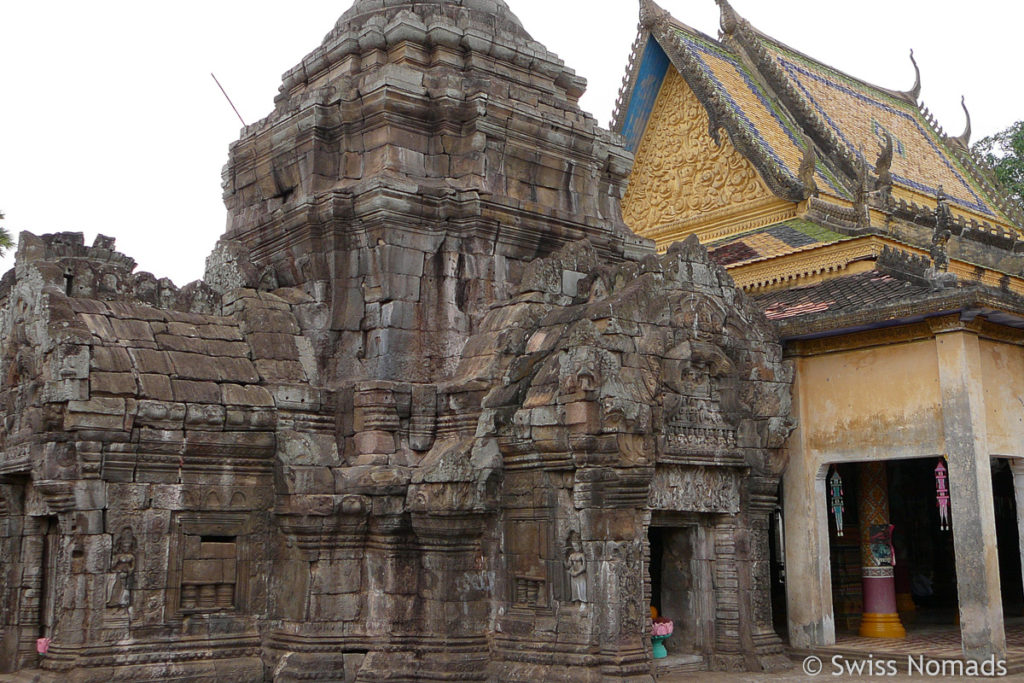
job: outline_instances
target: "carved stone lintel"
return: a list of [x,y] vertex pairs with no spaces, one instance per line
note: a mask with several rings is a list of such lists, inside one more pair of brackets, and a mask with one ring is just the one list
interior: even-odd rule
[[651,488],[649,503],[652,508],[660,510],[699,512],[738,513],[740,509],[739,477],[734,470],[728,468],[671,466],[664,465],[657,468]]

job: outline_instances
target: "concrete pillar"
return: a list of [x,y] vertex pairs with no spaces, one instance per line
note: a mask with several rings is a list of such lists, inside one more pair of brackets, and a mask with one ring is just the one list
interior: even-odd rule
[[[858,467],[858,511],[861,545],[863,611],[859,633],[862,637],[889,638],[903,638],[907,635],[897,612],[892,548],[890,538],[890,521],[888,495],[888,484],[885,461],[863,462]],[[873,541],[883,543],[889,556],[889,561],[881,560],[873,551]],[[879,540],[875,535],[882,535],[884,540]]]
[[1024,459],[1020,458],[1011,458],[1009,461],[1013,477],[1017,518],[1019,549],[1022,561],[1022,573],[1024,573]]
[[[789,458],[783,477],[783,504],[786,568],[787,614],[790,643],[795,649],[835,644],[835,627],[831,586],[829,533],[826,500],[826,483],[827,465],[813,458],[806,447],[803,427],[798,426],[788,439]],[[803,359],[797,358],[793,391],[793,409],[800,425],[807,424],[806,408],[800,400]]]
[[987,440],[986,416],[981,382],[982,376],[981,359],[977,336],[963,331],[938,334],[936,340],[943,408],[944,435],[949,469],[951,508],[957,576],[963,653],[970,659],[1005,658],[1006,646],[1001,598],[990,463]]

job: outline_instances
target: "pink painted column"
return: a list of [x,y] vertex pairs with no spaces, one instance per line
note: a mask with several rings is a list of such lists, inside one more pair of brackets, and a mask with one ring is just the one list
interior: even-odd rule
[[904,638],[906,633],[898,615],[895,592],[894,561],[889,518],[888,485],[884,462],[861,463],[858,469],[859,480],[858,507],[862,557],[863,613],[859,632],[861,636],[884,638]]

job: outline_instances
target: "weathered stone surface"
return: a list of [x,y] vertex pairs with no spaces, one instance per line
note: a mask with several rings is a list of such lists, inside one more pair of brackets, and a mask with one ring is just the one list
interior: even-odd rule
[[34,665],[39,632],[51,638],[46,675],[73,680],[371,680],[375,679],[634,680],[652,673],[647,636],[649,528],[683,521],[706,539],[695,557],[710,608],[676,618],[709,624],[708,660],[732,662],[777,646],[749,574],[767,555],[766,521],[778,476],[769,463],[786,429],[790,378],[770,328],[693,241],[659,256],[624,228],[618,206],[631,156],[577,104],[584,82],[526,33],[502,0],[357,1],[317,49],[286,75],[274,111],[233,145],[223,179],[229,229],[207,262],[207,280],[180,288],[134,268],[106,237],[86,248],[80,234],[22,235],[14,272],[0,281],[0,660],[9,670]]

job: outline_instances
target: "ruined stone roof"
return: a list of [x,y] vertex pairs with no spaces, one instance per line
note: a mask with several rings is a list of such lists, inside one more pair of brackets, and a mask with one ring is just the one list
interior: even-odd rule
[[533,41],[519,20],[511,11],[504,0],[358,0],[342,16],[336,24],[333,33],[359,29],[368,24],[371,18],[378,15],[389,21],[402,11],[410,11],[423,17],[438,18],[443,17],[456,20],[469,21],[493,27],[494,34],[520,41]]

